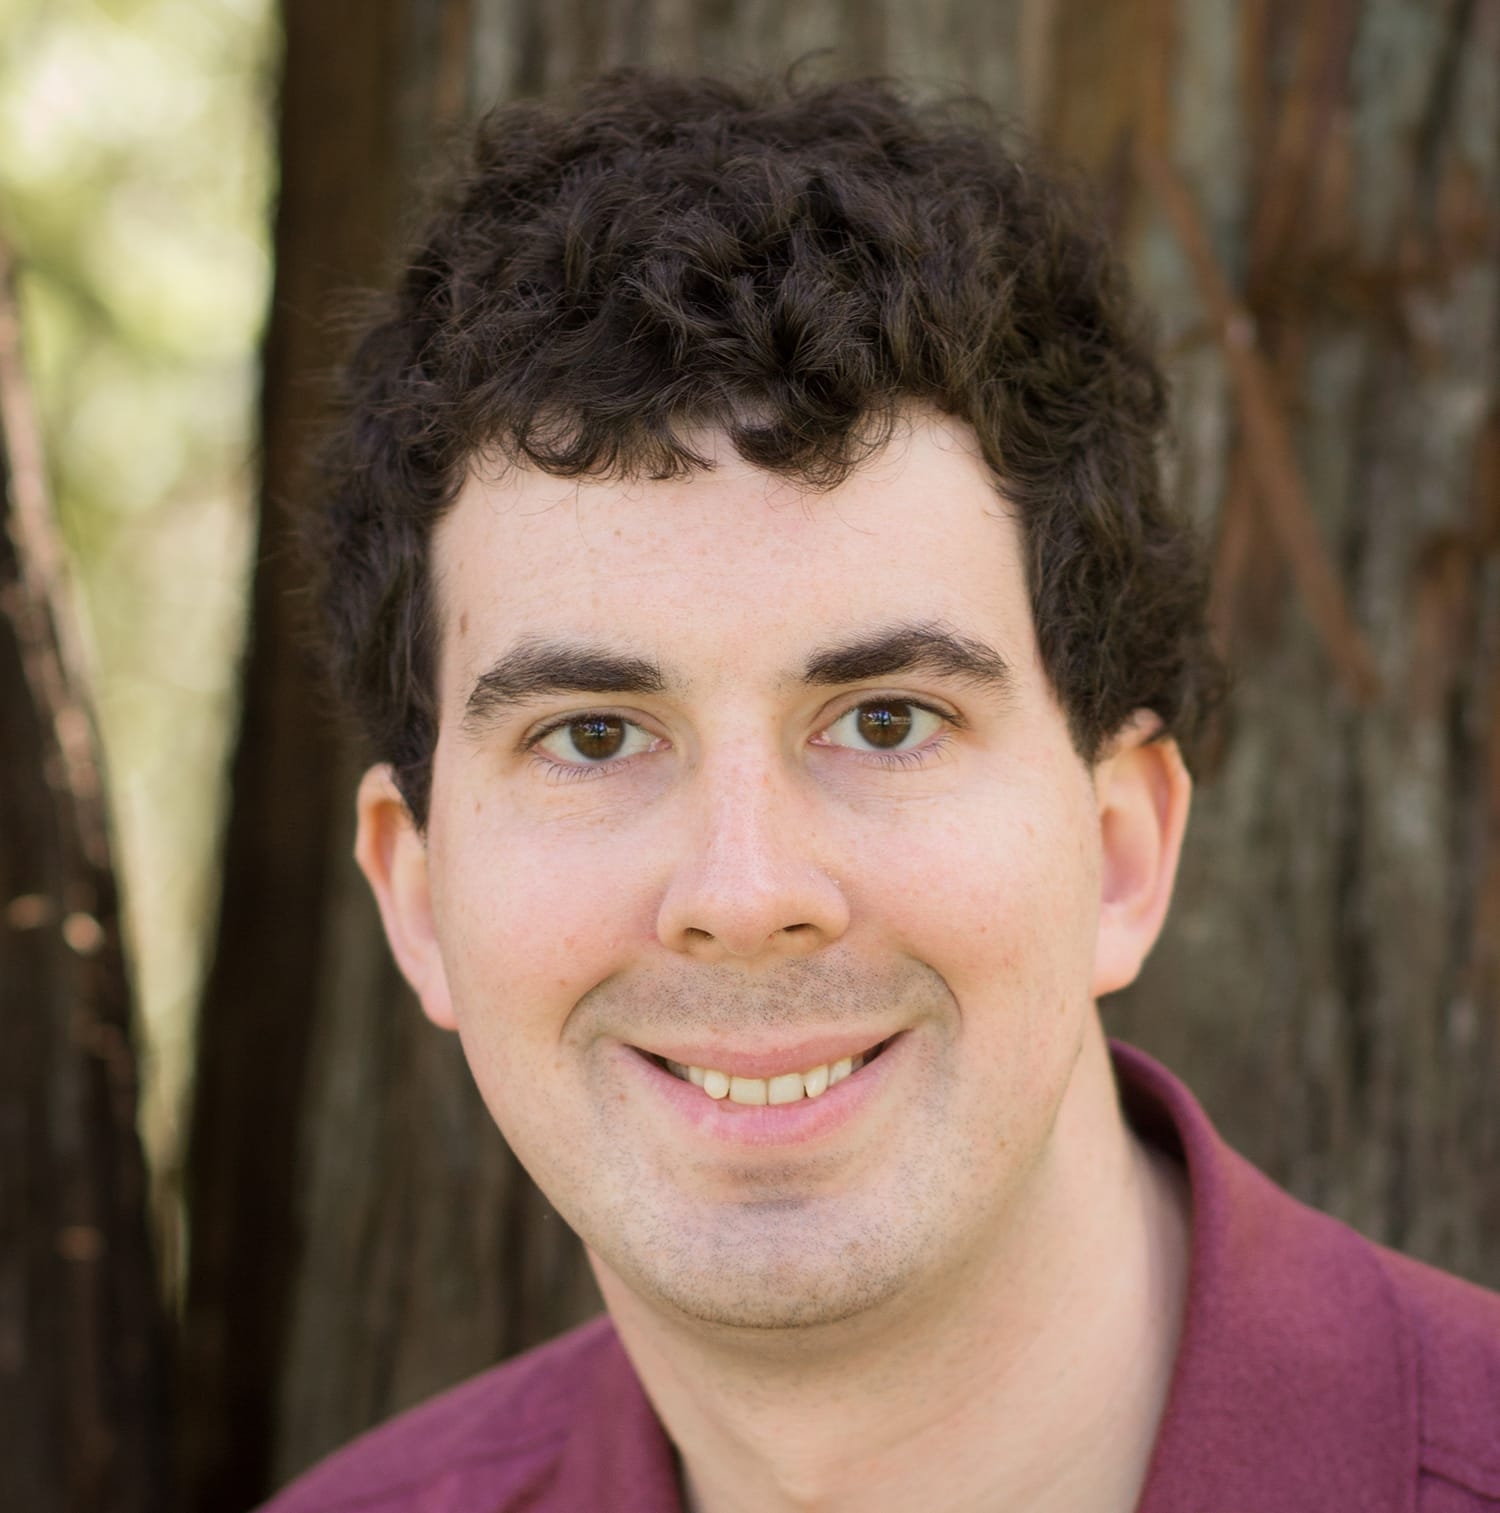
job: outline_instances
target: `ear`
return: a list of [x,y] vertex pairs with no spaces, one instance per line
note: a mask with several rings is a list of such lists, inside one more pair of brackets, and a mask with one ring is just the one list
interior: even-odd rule
[[1102,850],[1100,907],[1095,956],[1093,992],[1096,997],[1124,988],[1135,980],[1164,923],[1176,875],[1191,798],[1191,780],[1175,741],[1154,736],[1160,721],[1148,711],[1138,711],[1094,770]]
[[395,783],[390,767],[382,764],[366,771],[358,789],[355,858],[374,893],[390,948],[401,971],[417,995],[428,1018],[442,1029],[457,1028],[432,917],[425,841]]

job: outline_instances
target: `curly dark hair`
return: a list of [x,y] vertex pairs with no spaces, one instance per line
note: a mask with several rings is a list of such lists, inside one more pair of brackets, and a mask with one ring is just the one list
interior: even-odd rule
[[903,405],[925,404],[969,424],[1020,523],[1039,650],[1082,758],[1093,762],[1136,709],[1154,710],[1164,732],[1190,745],[1219,684],[1205,625],[1205,577],[1198,543],[1164,501],[1157,451],[1166,416],[1165,386],[1118,266],[1075,190],[1006,144],[973,104],[914,105],[888,82],[747,85],[622,70],[583,86],[572,98],[500,107],[479,123],[469,163],[446,189],[388,305],[352,355],[341,416],[322,456],[322,505],[310,535],[331,674],[421,826],[426,820],[437,726],[430,537],[479,450],[563,476],[670,476],[709,465],[689,439],[703,425],[720,428],[747,462],[822,488],[838,483],[885,441]]

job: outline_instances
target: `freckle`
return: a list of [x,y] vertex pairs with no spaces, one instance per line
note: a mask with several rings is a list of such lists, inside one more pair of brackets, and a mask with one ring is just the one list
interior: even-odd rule
[[461,612],[459,623],[459,631],[461,637],[467,634],[468,622],[467,612]]
[[474,813],[477,815],[482,812],[482,801],[476,800],[474,806]]

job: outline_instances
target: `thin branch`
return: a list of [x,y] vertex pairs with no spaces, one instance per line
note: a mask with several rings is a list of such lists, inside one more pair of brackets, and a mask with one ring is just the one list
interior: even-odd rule
[[76,817],[87,862],[105,870],[110,865],[93,719],[80,691],[88,686],[85,661],[67,587],[66,561],[47,486],[41,434],[22,360],[20,318],[14,287],[14,264],[8,248],[0,242],[0,438],[9,460],[10,509],[3,513],[18,562],[19,593],[0,606],[13,619],[27,677],[40,714],[50,722],[62,762],[60,778]]
[[1251,265],[1253,282],[1276,262],[1313,198],[1323,160],[1323,148],[1332,129],[1344,94],[1360,13],[1360,0],[1326,0],[1308,10],[1299,41],[1297,67],[1281,105],[1252,231]]
[[1221,343],[1237,398],[1250,464],[1273,531],[1285,555],[1326,652],[1342,682],[1357,702],[1368,703],[1378,693],[1379,681],[1367,643],[1355,623],[1312,512],[1271,371],[1257,345],[1253,318],[1234,294],[1214,252],[1200,214],[1190,191],[1163,155],[1143,144],[1137,152],[1138,167],[1172,226],[1192,266],[1200,294]]

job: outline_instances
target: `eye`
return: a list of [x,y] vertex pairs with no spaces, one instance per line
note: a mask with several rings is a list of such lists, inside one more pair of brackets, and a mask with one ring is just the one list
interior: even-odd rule
[[544,732],[534,743],[534,747],[555,762],[571,766],[597,765],[638,755],[652,748],[657,739],[640,726],[620,716],[606,713],[589,713],[571,719]]
[[892,752],[907,751],[921,746],[951,722],[934,710],[909,700],[881,699],[862,703],[849,710],[825,729],[820,738],[824,743],[873,752]]

